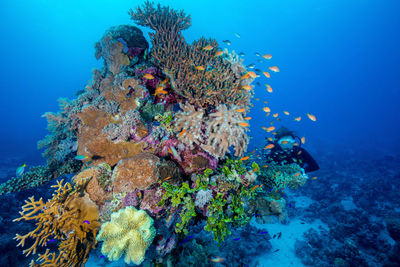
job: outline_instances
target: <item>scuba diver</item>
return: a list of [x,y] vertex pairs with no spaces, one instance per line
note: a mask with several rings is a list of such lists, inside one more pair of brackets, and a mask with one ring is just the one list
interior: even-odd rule
[[[301,147],[301,142],[299,137],[295,135],[293,131],[291,131],[285,127],[280,127],[277,131],[275,137],[275,142],[267,141],[270,142],[266,145],[273,144],[274,146],[266,156],[268,162],[273,161],[277,163],[288,164],[295,163],[304,169],[305,173],[315,171],[319,169],[319,167],[317,163],[312,157],[305,149]],[[299,139],[297,143],[299,145],[295,145],[297,137]]]

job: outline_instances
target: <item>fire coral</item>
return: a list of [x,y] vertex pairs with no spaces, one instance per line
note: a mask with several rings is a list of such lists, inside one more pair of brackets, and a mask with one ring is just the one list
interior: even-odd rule
[[33,245],[22,252],[27,256],[31,254],[36,254],[37,246],[46,246],[48,242],[57,240],[61,241],[58,248],[58,254],[47,249],[45,253],[40,255],[37,260],[41,263],[31,262],[30,266],[57,266],[59,267],[80,266],[85,264],[88,258],[90,250],[96,246],[96,235],[100,227],[99,218],[99,211],[95,203],[90,200],[87,196],[80,196],[79,187],[73,187],[70,183],[62,184],[63,180],[57,182],[53,187],[57,188],[52,199],[49,199],[45,204],[42,199],[35,201],[33,196],[27,200],[20,213],[21,217],[13,221],[30,220],[36,221],[36,229],[25,235],[16,235],[15,240],[20,241],[17,246],[24,246],[27,238],[32,238],[35,240]]

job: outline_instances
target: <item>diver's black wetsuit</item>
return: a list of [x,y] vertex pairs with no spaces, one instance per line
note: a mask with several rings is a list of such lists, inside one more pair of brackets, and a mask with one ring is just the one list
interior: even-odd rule
[[307,151],[303,148],[299,146],[293,146],[293,149],[289,150],[283,150],[278,143],[271,143],[275,145],[270,151],[270,153],[266,155],[267,161],[273,161],[277,163],[289,164],[294,163],[298,164],[302,168],[307,172],[305,173],[315,171],[319,169],[319,167],[317,163]]

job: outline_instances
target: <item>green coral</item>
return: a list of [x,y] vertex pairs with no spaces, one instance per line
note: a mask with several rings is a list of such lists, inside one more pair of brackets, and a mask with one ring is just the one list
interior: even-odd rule
[[206,226],[203,228],[207,231],[212,232],[214,240],[217,241],[219,245],[225,240],[225,238],[231,234],[230,226],[237,227],[241,227],[250,222],[251,218],[246,212],[246,208],[245,201],[249,201],[250,199],[254,199],[257,194],[255,190],[248,189],[247,187],[242,186],[238,193],[239,194],[230,194],[231,201],[228,205],[228,201],[222,193],[217,193],[217,196],[210,201],[210,205],[208,207],[208,212],[209,212]]
[[305,174],[303,170],[299,165],[295,163],[287,164],[281,164],[273,162],[269,162],[268,167],[262,170],[260,179],[269,187],[274,189],[271,191],[278,190],[282,190],[287,187],[293,188],[297,188],[304,185],[308,178],[307,174]]
[[173,131],[173,123],[174,117],[172,112],[170,111],[169,111],[162,114],[158,114],[154,117],[156,121],[158,121],[168,132],[172,133]]
[[155,117],[163,114],[164,112],[164,105],[160,104],[153,104],[153,103],[149,101],[143,108],[143,109],[140,114],[144,121],[151,122]]

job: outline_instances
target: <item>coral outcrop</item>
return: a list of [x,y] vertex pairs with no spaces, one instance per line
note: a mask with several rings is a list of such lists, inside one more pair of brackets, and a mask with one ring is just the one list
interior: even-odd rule
[[98,241],[103,241],[101,250],[103,254],[107,256],[109,260],[113,261],[118,260],[125,252],[125,263],[129,264],[133,263],[137,265],[141,264],[144,260],[146,250],[153,240],[155,236],[156,231],[153,225],[153,220],[144,210],[138,210],[133,207],[127,207],[111,215],[111,221],[103,224],[97,238]]

